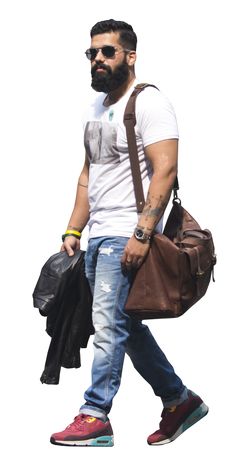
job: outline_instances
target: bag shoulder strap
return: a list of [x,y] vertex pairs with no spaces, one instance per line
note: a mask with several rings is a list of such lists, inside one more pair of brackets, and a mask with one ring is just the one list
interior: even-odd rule
[[[128,149],[130,157],[131,170],[133,179],[134,189],[138,213],[141,213],[145,204],[142,181],[139,162],[136,140],[135,131],[134,126],[135,128],[136,122],[135,107],[136,99],[140,92],[144,90],[147,87],[153,87],[159,90],[155,85],[144,83],[136,85],[128,101],[125,109],[123,121],[126,128],[127,139],[128,145]],[[179,188],[178,179],[176,176],[175,182],[173,187],[174,193],[174,199],[177,199],[177,191]]]

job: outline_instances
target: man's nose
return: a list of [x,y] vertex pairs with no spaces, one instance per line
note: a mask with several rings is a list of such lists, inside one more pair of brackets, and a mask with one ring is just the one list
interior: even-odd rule
[[95,58],[96,63],[98,62],[102,62],[102,64],[105,60],[105,58],[101,50],[99,49]]

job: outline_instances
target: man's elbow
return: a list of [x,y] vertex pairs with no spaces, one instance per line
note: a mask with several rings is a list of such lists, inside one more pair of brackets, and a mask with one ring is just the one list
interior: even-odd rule
[[170,179],[174,179],[172,180],[174,181],[177,175],[178,170],[177,165],[178,164],[176,164],[172,166],[169,171],[169,175]]

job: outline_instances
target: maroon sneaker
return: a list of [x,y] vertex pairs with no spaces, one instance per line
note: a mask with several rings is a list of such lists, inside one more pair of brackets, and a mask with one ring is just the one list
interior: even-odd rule
[[208,412],[208,407],[204,403],[201,398],[192,392],[193,391],[188,390],[189,398],[179,405],[167,408],[164,408],[161,415],[162,419],[159,425],[159,429],[148,437],[147,441],[149,445],[160,445],[168,443],[174,440],[186,430],[193,425],[198,421],[204,417]]
[[108,419],[105,423],[101,420],[92,416],[83,414],[79,414],[79,415],[75,417],[74,422],[69,425],[64,431],[57,433],[53,434],[50,439],[51,443],[56,445],[79,446],[103,446],[110,447],[114,445],[113,438],[113,431],[110,423]]

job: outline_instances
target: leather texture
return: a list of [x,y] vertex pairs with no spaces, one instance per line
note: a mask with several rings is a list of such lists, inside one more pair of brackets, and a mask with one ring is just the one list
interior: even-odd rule
[[142,319],[149,319],[179,317],[204,296],[208,287],[216,260],[214,245],[211,232],[207,228],[203,231],[195,220],[179,203],[174,200],[172,209],[168,218],[163,234],[157,234],[153,236],[149,253],[146,259],[136,273],[126,304],[126,310],[129,315]]
[[85,251],[76,250],[74,256],[69,257],[67,252],[59,252],[51,256],[46,262],[42,268],[41,272],[33,293],[33,301],[34,307],[38,308],[41,315],[46,317],[46,330],[51,339],[43,372],[40,379],[42,383],[51,384],[58,384],[60,376],[61,367],[70,368],[77,368],[81,366],[80,353],[80,348],[86,348],[90,335],[94,333],[92,321],[92,297],[88,282],[85,275],[84,262]]

